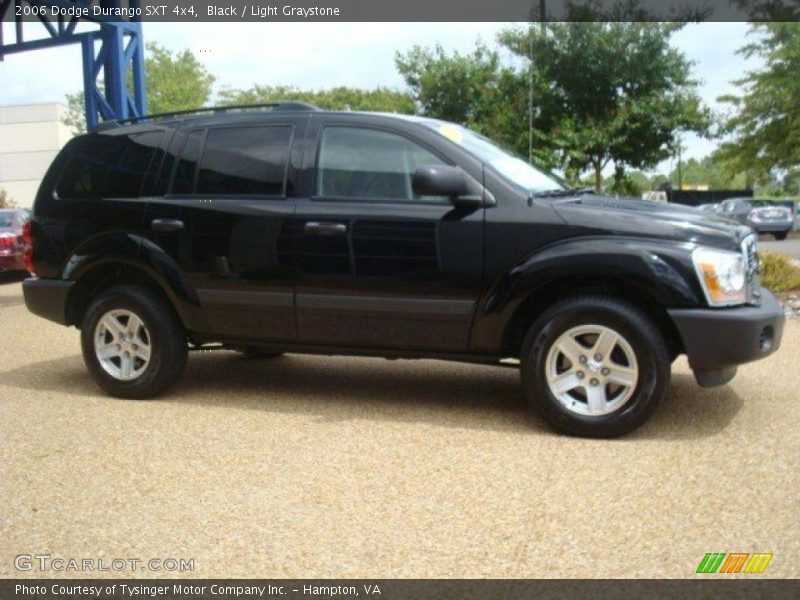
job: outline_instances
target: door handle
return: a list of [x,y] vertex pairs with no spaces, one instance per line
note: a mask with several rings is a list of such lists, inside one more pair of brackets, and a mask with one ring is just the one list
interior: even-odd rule
[[166,232],[171,232],[183,230],[184,226],[183,221],[176,219],[154,219],[151,223],[151,228],[153,231]]
[[347,225],[342,223],[309,221],[305,223],[303,231],[307,235],[345,235],[347,232]]

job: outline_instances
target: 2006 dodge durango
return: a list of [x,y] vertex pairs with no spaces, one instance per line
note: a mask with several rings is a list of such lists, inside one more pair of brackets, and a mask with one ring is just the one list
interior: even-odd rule
[[774,297],[760,286],[755,237],[749,227],[688,208],[608,198],[566,188],[559,179],[515,157],[483,137],[461,126],[426,118],[384,114],[322,111],[294,102],[248,109],[156,116],[105,125],[68,143],[46,173],[24,233],[26,265],[36,275],[24,282],[25,303],[34,314],[79,328],[86,367],[109,395],[149,399],[178,381],[190,349],[222,347],[265,359],[286,352],[370,355],[394,358],[431,358],[499,364],[518,358],[525,395],[542,417],[559,431],[586,436],[617,436],[647,421],[668,389],[671,361],[684,352],[701,386],[722,385],[734,377],[737,365],[767,356],[780,345],[784,316]]

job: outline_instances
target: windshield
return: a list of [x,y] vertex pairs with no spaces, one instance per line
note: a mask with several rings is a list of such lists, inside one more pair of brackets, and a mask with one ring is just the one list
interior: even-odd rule
[[532,166],[518,157],[503,149],[487,138],[468,129],[455,124],[432,120],[425,123],[443,136],[462,147],[493,168],[513,183],[534,194],[541,192],[566,189],[563,183],[555,176]]

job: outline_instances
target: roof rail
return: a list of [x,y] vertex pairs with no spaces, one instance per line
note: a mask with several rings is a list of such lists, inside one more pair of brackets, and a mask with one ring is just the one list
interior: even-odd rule
[[287,111],[300,111],[319,110],[316,106],[303,102],[288,101],[284,102],[267,103],[259,104],[222,106],[191,109],[179,111],[152,114],[124,119],[105,121],[99,124],[90,131],[100,131],[125,125],[143,123],[183,116],[187,116],[211,114],[223,114],[235,112],[262,111],[276,112]]

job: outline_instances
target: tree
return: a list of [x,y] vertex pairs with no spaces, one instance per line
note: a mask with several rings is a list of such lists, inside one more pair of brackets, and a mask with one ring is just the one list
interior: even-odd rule
[[[710,189],[742,189],[748,187],[745,175],[741,173],[736,173],[731,167],[722,160],[718,153],[713,153],[700,159],[692,158],[680,162],[680,180],[682,184],[693,185],[708,185]],[[679,180],[678,165],[669,175],[670,180],[676,184]]]
[[8,195],[5,189],[0,188],[0,209],[16,208],[16,203]]
[[[210,97],[215,79],[187,48],[179,52],[173,52],[164,48],[157,43],[151,42],[146,45],[147,53],[145,63],[148,109],[150,114],[184,110],[200,107],[206,104]],[[78,92],[73,94],[67,94],[68,111],[62,121],[78,134],[86,130],[84,111],[84,92]],[[129,77],[128,86],[133,87]]]
[[743,94],[723,96],[719,100],[728,103],[733,111],[725,122],[724,132],[731,135],[731,139],[720,146],[719,155],[737,170],[747,174],[749,182],[764,183],[770,181],[777,172],[795,169],[800,165],[800,104],[796,101],[800,94],[800,24],[772,22],[755,25],[752,31],[761,34],[758,40],[743,47],[739,52],[746,57],[759,56],[765,61],[762,69],[748,73],[735,83],[743,88]]
[[702,103],[697,93],[697,82],[690,77],[691,63],[677,50],[670,45],[670,37],[681,26],[669,23],[620,22],[569,23],[506,30],[500,36],[500,42],[526,64],[523,74],[530,71],[534,100],[535,143],[549,145],[557,157],[557,162],[568,171],[581,172],[589,168],[594,172],[594,188],[600,192],[603,169],[611,162],[615,167],[615,179],[619,181],[627,168],[649,169],[674,153],[680,131],[693,131],[703,135],[708,133],[711,122],[711,113]]
[[326,90],[314,91],[302,90],[289,86],[255,85],[244,90],[222,89],[219,94],[219,104],[224,105],[247,105],[287,101],[306,102],[326,110],[348,110],[371,111],[411,114],[416,113],[416,106],[410,94],[383,87],[379,87],[373,90],[366,90],[341,86]]
[[[459,122],[477,130],[522,155],[528,156],[529,141],[532,149],[530,160],[543,166],[563,168],[569,181],[578,181],[587,169],[592,168],[594,188],[601,190],[603,168],[613,163],[617,188],[623,185],[626,169],[649,169],[674,153],[679,131],[709,132],[711,114],[698,98],[697,83],[690,77],[691,63],[669,43],[672,35],[681,25],[634,22],[567,22],[505,30],[499,37],[500,44],[512,53],[514,60],[504,65],[497,52],[479,44],[470,54],[446,53],[439,46],[429,49],[417,47],[396,57],[397,66],[425,115]],[[532,127],[529,134],[529,93],[532,97]],[[632,0],[617,10],[633,10],[637,4]]]
[[[395,59],[396,66],[410,88],[414,99],[425,115],[462,124],[483,134],[523,156],[528,156],[528,141],[527,120],[523,123],[519,118],[527,119],[527,86],[524,78],[510,66],[502,65],[498,53],[479,42],[470,54],[448,53],[440,46],[429,48],[415,46],[406,53],[397,53]],[[549,167],[554,165],[552,151],[547,147],[535,144],[532,160]]]

